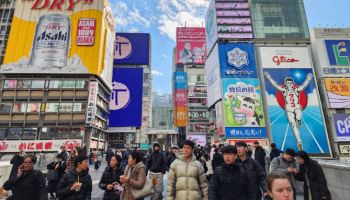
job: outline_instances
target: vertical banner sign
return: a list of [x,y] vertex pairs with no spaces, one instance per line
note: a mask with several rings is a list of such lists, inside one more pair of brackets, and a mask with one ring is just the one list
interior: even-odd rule
[[178,27],[176,33],[176,54],[177,64],[203,64],[205,63],[204,58],[206,55],[205,32],[205,28],[200,28],[182,27]]
[[320,104],[319,97],[313,71],[308,48],[306,47],[259,47],[259,54],[264,75],[266,94],[266,99],[268,106],[268,111],[270,118],[271,127],[273,142],[277,144],[278,148],[284,150],[287,148],[302,149],[311,154],[329,155],[330,149],[322,111]]
[[207,85],[207,91],[211,92],[207,92],[208,106],[209,107],[210,107],[216,103],[216,102],[222,98],[221,84],[220,71],[219,54],[218,45],[216,44],[213,50],[206,61],[205,66]]
[[95,35],[96,29],[96,19],[91,18],[80,18],[78,22],[78,30],[77,35],[76,42],[78,46],[90,46],[94,44]]
[[337,114],[333,114],[333,119],[334,125],[336,132],[337,140],[340,141],[350,141],[350,114],[341,114],[335,113]]
[[205,20],[206,28],[206,44],[207,54],[209,55],[212,48],[216,42],[218,38],[217,27],[216,13],[215,2],[217,0],[211,0],[208,10],[206,14]]
[[325,78],[325,84],[329,102],[329,108],[338,108],[342,109],[346,108],[350,108],[350,78]]
[[96,81],[91,81],[89,87],[89,92],[87,112],[86,120],[86,124],[90,124],[94,122],[95,118],[95,116],[97,109],[96,105],[97,103],[98,86],[98,82]]
[[109,116],[110,127],[141,127],[142,111],[142,100],[143,68],[113,68],[113,75],[112,92],[111,99],[109,103],[110,117]]

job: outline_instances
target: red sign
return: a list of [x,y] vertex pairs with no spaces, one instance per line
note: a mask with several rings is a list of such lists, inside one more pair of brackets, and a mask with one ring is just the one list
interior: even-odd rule
[[274,63],[277,63],[275,64],[280,65],[282,63],[292,63],[299,62],[299,60],[294,58],[288,58],[284,56],[274,56],[272,59]]
[[78,30],[76,40],[76,44],[79,46],[91,46],[94,44],[94,40],[96,31],[96,19],[90,18],[80,18],[78,24]]
[[32,8],[30,9],[36,9],[40,10],[44,9],[55,10],[55,9],[60,10],[73,10],[76,5],[81,2],[82,2],[85,4],[89,4],[93,3],[93,0],[36,0]]
[[26,152],[37,152],[42,151],[51,152],[55,151],[55,152],[59,151],[61,146],[64,145],[68,151],[70,151],[77,146],[81,146],[81,140],[77,139],[77,140],[72,139],[74,140],[19,140],[21,141],[15,140],[9,140],[1,141],[0,144],[0,152],[18,152],[19,150],[23,150]]
[[175,90],[175,106],[178,107],[187,107],[188,105],[188,94],[187,90]]
[[206,55],[206,49],[205,28],[196,28],[184,27],[182,28],[177,28],[177,32],[176,34],[177,38],[176,51],[177,56],[176,57],[176,62],[179,64],[204,64],[205,62],[204,56]]

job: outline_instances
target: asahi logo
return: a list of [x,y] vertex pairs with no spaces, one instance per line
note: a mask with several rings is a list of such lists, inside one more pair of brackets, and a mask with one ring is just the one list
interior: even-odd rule
[[41,10],[45,9],[54,10],[70,10],[70,11],[74,9],[74,7],[80,3],[87,4],[92,4],[93,2],[93,0],[22,0],[22,2],[29,1],[35,1],[31,9],[36,9]]

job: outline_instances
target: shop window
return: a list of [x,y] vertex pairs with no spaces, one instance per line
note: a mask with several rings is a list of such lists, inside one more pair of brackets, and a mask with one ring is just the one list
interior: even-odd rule
[[62,81],[60,80],[50,80],[49,84],[49,88],[56,89],[58,89],[62,87]]
[[20,139],[23,133],[22,131],[24,130],[21,128],[9,128],[7,134],[7,139]]
[[20,89],[27,89],[31,87],[31,80],[18,80],[17,83],[17,88]]
[[36,113],[40,112],[41,104],[42,103],[28,103],[27,110],[28,113]]
[[37,128],[24,128],[23,131],[22,139],[30,139],[34,140],[36,138],[37,132]]
[[70,136],[68,137],[73,138],[83,138],[83,137],[85,133],[85,128],[83,127],[79,127],[81,128],[72,128],[70,132]]
[[14,103],[13,106],[13,112],[21,113],[25,113],[27,109],[27,103]]
[[59,103],[46,103],[45,110],[45,112],[58,112],[59,110]]
[[57,138],[67,138],[69,137],[70,129],[71,128],[57,128],[57,132],[56,130],[54,137]]
[[2,129],[4,128],[0,129],[0,138],[1,140],[5,139],[6,135],[7,129]]
[[0,113],[10,113],[11,111],[11,109],[12,103],[0,103]]
[[86,108],[86,104],[84,103],[74,103],[73,106],[73,112],[85,112]]
[[79,89],[87,89],[88,86],[87,81],[85,81],[77,80],[76,83],[76,88]]
[[59,112],[72,112],[73,104],[74,103],[60,103],[59,108]]
[[33,79],[31,88],[36,89],[45,88],[45,80],[34,80]]
[[75,80],[64,80],[62,83],[62,88],[70,88],[74,89],[75,87]]
[[6,89],[12,89],[16,88],[17,82],[17,80],[6,80],[5,79],[3,88]]
[[54,136],[56,131],[57,131],[57,128],[53,127],[43,127],[40,135],[40,139],[53,139]]

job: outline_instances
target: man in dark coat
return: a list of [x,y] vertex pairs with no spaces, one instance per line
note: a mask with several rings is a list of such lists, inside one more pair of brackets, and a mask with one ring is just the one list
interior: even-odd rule
[[212,165],[212,169],[214,170],[218,167],[222,165],[224,162],[223,157],[221,153],[219,153],[219,148],[217,148],[213,151],[215,152],[213,156]]
[[11,164],[13,165],[10,173],[10,177],[16,176],[17,175],[18,167],[23,164],[24,159],[24,155],[23,150],[20,150],[10,161]]
[[76,159],[75,160],[75,169],[72,170],[67,172],[61,179],[58,184],[56,188],[56,193],[59,198],[59,199],[70,200],[84,200],[91,199],[92,185],[92,181],[91,177],[88,173],[88,157],[85,155],[78,155]]
[[36,162],[36,157],[32,156],[27,156],[24,159],[23,165],[19,166],[17,174],[6,181],[3,187],[6,190],[12,190],[12,195],[11,200],[47,200],[48,196],[46,188],[46,183],[45,178],[41,171],[33,169]]
[[171,169],[170,168],[170,166],[175,159],[176,159],[176,155],[179,149],[179,147],[177,146],[173,146],[170,153],[169,154],[167,158],[167,170]]
[[261,200],[262,196],[262,192],[260,191],[264,191],[263,192],[264,197],[268,196],[265,180],[266,176],[265,172],[261,166],[258,162],[247,155],[248,149],[248,147],[246,143],[240,141],[235,144],[237,148],[238,156],[238,157],[235,163],[247,172],[253,185],[254,185],[256,200]]
[[299,180],[304,182],[304,200],[331,200],[331,195],[328,189],[326,180],[325,175],[321,167],[318,163],[318,162],[313,160],[309,158],[308,154],[304,151],[299,151],[296,155],[296,159],[299,165],[299,171],[295,176],[295,178]]
[[54,199],[56,198],[54,194],[58,183],[63,176],[65,172],[66,168],[66,164],[62,159],[61,153],[60,155],[59,153],[56,157],[57,160],[47,165],[47,169],[49,170],[47,175],[48,185],[47,189],[52,199]]
[[277,148],[275,143],[272,143],[271,145],[270,160],[271,161],[276,157],[280,156],[280,155],[284,152],[278,149]]
[[255,141],[254,143],[255,155],[254,153],[255,157],[255,161],[256,159],[260,164],[264,170],[265,174],[266,172],[266,168],[265,170],[266,164],[265,159],[266,153],[264,149],[260,146],[258,141]]
[[109,165],[111,160],[111,158],[114,154],[111,148],[108,148],[107,152],[106,153],[106,159],[107,165]]
[[234,146],[228,145],[223,148],[222,152],[224,155],[224,163],[219,167],[215,169],[210,181],[209,190],[209,198],[207,199],[214,200],[232,200],[233,197],[236,200],[256,200],[254,188],[251,186],[251,182],[249,179],[249,175],[242,169],[238,166],[234,164],[237,157],[237,150]]

